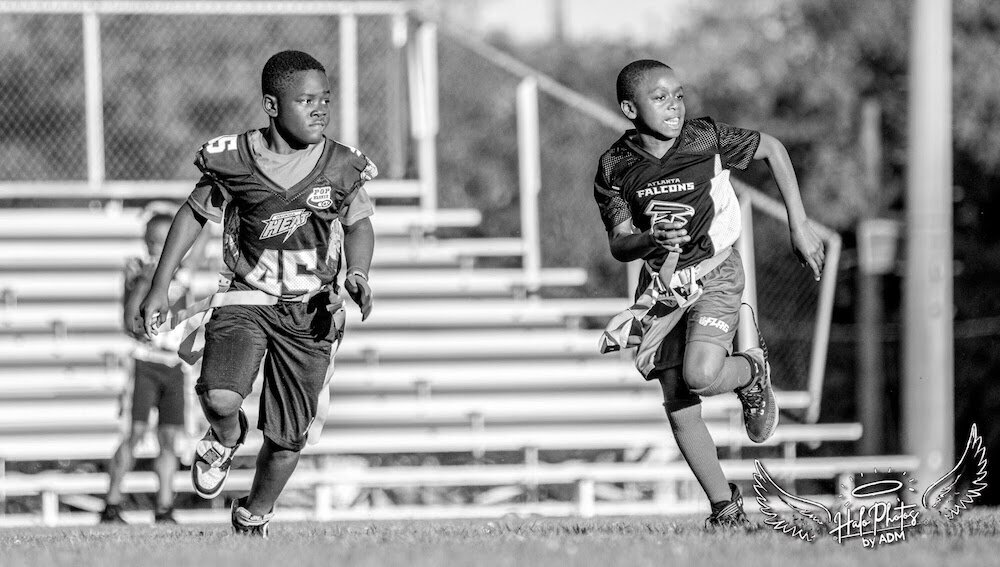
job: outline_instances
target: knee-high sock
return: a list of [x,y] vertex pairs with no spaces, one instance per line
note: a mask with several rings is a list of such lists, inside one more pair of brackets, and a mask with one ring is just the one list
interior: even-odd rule
[[670,424],[678,446],[693,473],[712,503],[729,501],[731,495],[729,486],[721,468],[715,444],[701,415],[701,404],[691,406],[667,412]]

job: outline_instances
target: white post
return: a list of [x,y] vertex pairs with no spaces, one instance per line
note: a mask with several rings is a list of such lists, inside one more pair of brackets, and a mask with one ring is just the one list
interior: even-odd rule
[[541,258],[539,220],[539,196],[541,184],[540,142],[538,104],[538,84],[535,78],[530,76],[522,79],[517,89],[517,126],[521,235],[523,246],[523,265],[526,292],[532,296],[537,295],[540,289]]
[[43,487],[41,494],[42,520],[43,525],[48,526],[54,526],[58,524],[59,496],[55,491]]
[[432,229],[433,214],[437,208],[437,173],[436,138],[439,127],[438,107],[437,44],[437,29],[435,24],[427,22],[420,25],[415,34],[414,47],[410,50],[409,75],[410,79],[411,117],[413,132],[417,145],[417,164],[421,187],[421,208],[424,217],[425,229]]
[[580,517],[586,518],[590,518],[594,516],[596,512],[595,480],[587,478],[577,480],[577,497],[578,513]]
[[808,390],[810,394],[810,403],[805,415],[805,422],[810,423],[816,423],[819,417],[824,377],[829,343],[829,339],[839,260],[841,249],[841,240],[839,236],[833,235],[826,244],[824,269],[821,278],[817,312],[808,378]]
[[340,113],[339,138],[342,143],[354,147],[359,146],[359,137],[358,70],[358,53],[357,16],[352,13],[344,13],[339,16],[339,67]]
[[757,307],[756,268],[753,234],[752,202],[749,192],[742,192],[739,197],[742,227],[740,236],[735,244],[736,249],[740,252],[745,275],[745,284],[742,301],[750,306],[750,310],[741,306],[737,338],[737,351],[743,351],[760,345],[754,319],[759,317]]
[[103,184],[105,177],[105,166],[102,78],[100,40],[100,19],[96,11],[91,6],[82,16],[84,63],[87,169],[88,184],[91,190],[99,190]]
[[914,477],[922,480],[939,478],[953,462],[954,396],[952,202],[952,3],[946,0],[915,0],[912,5],[909,76],[906,239],[906,261],[904,287],[902,437],[904,451],[920,458],[920,466]]

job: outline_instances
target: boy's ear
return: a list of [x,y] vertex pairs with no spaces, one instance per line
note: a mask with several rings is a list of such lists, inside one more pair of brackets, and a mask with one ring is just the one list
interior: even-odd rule
[[272,117],[276,117],[278,113],[278,102],[277,97],[273,96],[274,95],[264,94],[262,100],[262,105],[265,112],[268,116]]
[[624,115],[630,120],[634,120],[637,116],[636,108],[634,103],[630,100],[624,100],[620,102],[620,107]]

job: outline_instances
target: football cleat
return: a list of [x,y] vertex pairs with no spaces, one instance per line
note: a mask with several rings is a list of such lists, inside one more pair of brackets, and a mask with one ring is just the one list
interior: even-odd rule
[[756,443],[762,443],[771,437],[776,429],[778,422],[778,410],[770,379],[770,367],[763,349],[754,347],[736,355],[741,356],[749,362],[751,369],[751,383],[735,390],[743,409],[744,424],[749,438]]
[[211,499],[217,496],[222,491],[230,470],[233,458],[237,450],[244,442],[249,430],[248,420],[242,408],[238,412],[239,423],[241,430],[240,436],[235,446],[227,447],[218,441],[211,426],[203,438],[197,443],[191,470],[193,486],[198,495],[205,499]]
[[118,504],[106,504],[105,509],[100,513],[99,522],[102,524],[127,524],[121,513],[121,506]]
[[231,506],[231,521],[234,534],[268,539],[268,526],[270,521],[274,515],[273,511],[264,515],[255,515],[241,505],[247,497],[234,499]]
[[729,502],[718,505],[713,504],[713,512],[705,521],[706,529],[714,529],[718,528],[729,529],[749,529],[751,524],[744,511],[743,506],[743,500],[739,489],[734,483],[728,483],[731,490],[731,498]]

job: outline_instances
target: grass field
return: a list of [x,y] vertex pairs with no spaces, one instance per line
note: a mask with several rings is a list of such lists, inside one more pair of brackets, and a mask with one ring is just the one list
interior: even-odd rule
[[707,533],[702,527],[702,518],[522,519],[455,521],[316,523],[273,523],[269,541],[230,536],[227,525],[207,525],[52,528],[15,528],[0,531],[0,565],[6,567],[61,565],[71,566],[226,565],[301,567],[309,565],[494,566],[541,566],[564,565],[599,566],[685,565],[712,566],[792,565],[827,566],[879,565],[901,567],[920,565],[998,565],[997,541],[1000,534],[1000,511],[981,509],[953,522],[932,521],[907,534],[906,541],[866,550],[857,539],[838,544],[831,537],[807,544],[765,527],[751,533]]

